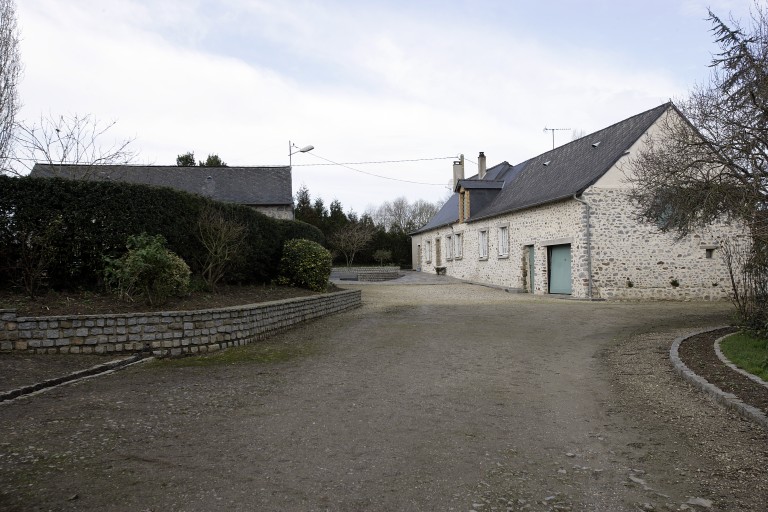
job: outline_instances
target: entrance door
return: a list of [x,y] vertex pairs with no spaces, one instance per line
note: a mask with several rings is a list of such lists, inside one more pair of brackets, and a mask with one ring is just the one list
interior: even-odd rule
[[549,247],[549,293],[556,294],[572,294],[571,281],[571,247],[568,243],[567,245],[558,245]]
[[528,289],[529,293],[534,293],[534,289],[535,280],[534,282],[535,270],[535,249],[533,245],[529,245],[531,246],[527,246],[527,281]]

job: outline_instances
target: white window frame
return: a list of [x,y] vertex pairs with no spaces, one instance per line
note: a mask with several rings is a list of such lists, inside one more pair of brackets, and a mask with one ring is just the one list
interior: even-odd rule
[[498,254],[499,258],[509,258],[509,225],[498,226]]
[[463,233],[454,233],[454,250],[453,252],[455,260],[462,259],[463,255]]
[[482,230],[478,231],[478,254],[480,260],[488,260],[488,232],[487,228]]
[[452,235],[446,235],[445,237],[446,255],[446,261],[450,261],[453,260],[453,239]]

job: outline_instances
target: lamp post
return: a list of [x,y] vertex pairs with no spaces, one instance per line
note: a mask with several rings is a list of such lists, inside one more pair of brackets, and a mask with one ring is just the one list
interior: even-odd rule
[[309,145],[302,147],[297,146],[289,140],[289,166],[292,167],[292,155],[298,153],[305,153],[310,151],[314,149],[315,146]]

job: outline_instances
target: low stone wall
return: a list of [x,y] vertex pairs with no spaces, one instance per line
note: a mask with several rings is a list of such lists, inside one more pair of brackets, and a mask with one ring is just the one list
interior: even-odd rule
[[376,267],[333,267],[331,275],[331,278],[342,279],[349,279],[361,281],[371,281],[375,282],[396,279],[402,275],[399,266],[380,266]]
[[234,307],[194,311],[101,315],[38,317],[17,317],[15,310],[0,310],[0,350],[39,353],[64,353],[111,354],[145,352],[157,356],[172,356],[190,353],[204,353],[244,344],[264,338],[301,322],[361,306],[361,292],[357,290],[346,290],[333,293]]

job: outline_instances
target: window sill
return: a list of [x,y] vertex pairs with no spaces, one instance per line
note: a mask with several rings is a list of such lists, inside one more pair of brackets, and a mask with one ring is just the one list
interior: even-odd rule
[[481,257],[480,256],[479,261],[487,261],[490,259],[487,257]]
[[502,255],[498,255],[498,259],[507,259],[509,258],[509,254],[506,254]]

